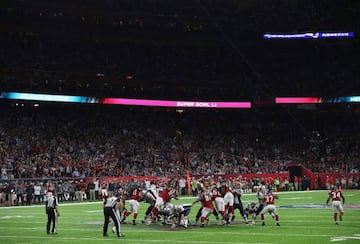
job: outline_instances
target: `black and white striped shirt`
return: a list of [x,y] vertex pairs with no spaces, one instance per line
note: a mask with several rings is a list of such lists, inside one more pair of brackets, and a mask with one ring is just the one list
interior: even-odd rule
[[114,197],[107,198],[104,202],[104,207],[115,208],[116,204],[121,201],[119,199],[119,198],[112,196]]
[[57,205],[57,201],[55,197],[53,196],[49,196],[46,202],[46,207],[49,208],[55,209],[55,208]]

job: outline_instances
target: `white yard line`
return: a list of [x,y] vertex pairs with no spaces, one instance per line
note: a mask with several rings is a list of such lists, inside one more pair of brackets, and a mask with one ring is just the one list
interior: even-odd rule
[[[141,232],[164,232],[168,230],[150,229],[146,230],[146,229],[136,229],[136,227],[132,229],[126,228],[126,232],[137,232],[141,230]],[[77,228],[61,228],[61,225],[59,228],[64,231],[70,231],[93,232],[94,230],[95,229]],[[11,229],[16,230],[44,230],[44,227],[18,227],[20,228],[15,227],[11,227]],[[329,229],[333,230],[335,228],[332,226],[319,226],[315,228],[318,229]],[[343,229],[350,230],[358,230],[358,227],[343,227],[340,229],[345,230]],[[309,227],[307,226],[296,226],[297,229],[307,229],[308,231]],[[282,229],[285,228],[292,228],[295,226],[289,226],[283,225],[279,227]],[[247,228],[251,228],[251,226],[248,226],[242,225],[244,229]],[[44,221],[40,222],[36,222],[34,223],[40,224],[44,224]],[[8,227],[0,227],[0,229],[8,229]],[[102,222],[101,225],[99,222],[99,226],[100,230],[102,226]],[[273,225],[269,223],[267,226],[275,226]],[[260,227],[260,223],[256,226]],[[193,227],[190,229],[194,229],[197,227]],[[125,229],[124,228],[123,225],[121,228]],[[217,227],[221,228],[221,225]],[[360,223],[358,222],[353,222],[356,223]]]
[[[104,241],[108,242],[110,241],[114,241],[118,242],[119,238],[108,237],[98,238],[88,238],[66,237],[61,237],[60,235],[52,236],[54,235],[48,236],[39,237],[31,236],[10,236],[12,235],[6,236],[1,236],[0,234],[0,240],[1,238],[12,239],[40,239],[55,240],[65,240],[74,241],[78,240],[95,241]],[[170,240],[158,239],[145,240],[135,239],[129,239],[125,237],[124,239],[120,238],[121,241],[126,241],[126,243],[132,242],[135,243],[168,243],[169,241]],[[195,241],[177,240],[176,243],[203,243],[217,244],[230,243],[228,242],[223,242],[201,241]],[[273,243],[263,242],[235,242],[238,244],[271,244]]]

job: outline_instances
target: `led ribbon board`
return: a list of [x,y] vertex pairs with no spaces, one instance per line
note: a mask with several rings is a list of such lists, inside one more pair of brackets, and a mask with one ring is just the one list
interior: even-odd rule
[[92,97],[78,96],[64,95],[42,94],[31,93],[9,92],[3,92],[0,94],[0,98],[8,99],[21,100],[39,101],[52,102],[62,102],[81,103],[98,103],[98,99]]
[[163,107],[167,107],[186,108],[184,107],[193,108],[251,108],[251,102],[214,102],[192,101],[178,101],[156,100],[134,99],[118,98],[105,98],[100,102],[103,104],[112,104],[127,105],[150,106]]
[[278,104],[292,104],[309,103],[321,103],[321,98],[319,97],[276,97],[275,99],[275,103]]
[[328,98],[324,97],[276,97],[275,99],[275,103],[278,104],[287,104],[316,103],[360,103],[360,96],[346,96],[342,97],[332,97]]
[[62,95],[44,94],[29,93],[13,92],[0,92],[0,98],[6,99],[34,101],[55,102],[87,103],[114,104],[118,105],[141,106],[167,107],[182,108],[188,107],[189,108],[251,108],[251,102],[220,102],[186,101],[179,101],[157,100],[138,99],[118,98],[101,98],[81,96]]
[[[42,94],[31,93],[11,92],[2,92],[0,95],[0,99],[26,100],[31,101],[57,102],[80,103],[114,104],[117,105],[142,106],[167,107],[182,108],[251,108],[251,102],[219,102],[197,101],[180,101],[158,100],[139,99],[117,98],[101,98],[81,96],[64,95]],[[345,96],[341,97],[275,97],[275,104],[290,104],[321,103],[360,103],[360,96]]]
[[263,35],[263,39],[316,39],[335,38],[350,38],[354,37],[354,32],[310,32],[306,33],[299,33],[279,34],[275,34],[267,33]]

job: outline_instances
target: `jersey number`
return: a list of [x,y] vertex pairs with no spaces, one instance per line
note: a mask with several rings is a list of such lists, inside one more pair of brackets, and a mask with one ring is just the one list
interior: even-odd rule
[[331,192],[333,200],[334,199],[336,199],[336,198],[340,199],[340,192]]
[[266,202],[273,202],[274,198],[274,196],[272,195],[266,195],[265,198],[266,198]]

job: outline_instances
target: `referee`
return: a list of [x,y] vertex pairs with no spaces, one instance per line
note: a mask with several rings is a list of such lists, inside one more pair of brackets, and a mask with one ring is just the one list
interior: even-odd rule
[[119,238],[124,237],[125,237],[120,231],[120,217],[116,210],[121,208],[120,194],[121,193],[117,192],[113,196],[105,199],[103,203],[104,216],[103,235],[104,237],[107,236],[108,226],[110,218],[110,216],[113,221],[116,229],[116,233]]
[[53,194],[52,192],[48,192],[48,196],[46,201],[45,204],[46,213],[48,218],[47,222],[46,231],[47,234],[50,234],[50,228],[52,222],[51,234],[57,234],[56,229],[57,218],[60,214],[58,210],[58,202],[56,198]]

